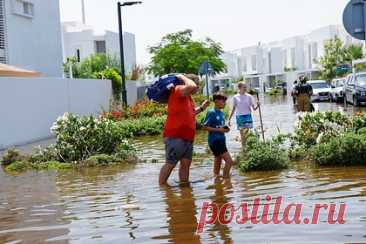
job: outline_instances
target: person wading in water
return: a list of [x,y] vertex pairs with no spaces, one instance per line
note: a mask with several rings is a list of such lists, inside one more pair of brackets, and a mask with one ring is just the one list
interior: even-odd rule
[[311,99],[313,92],[312,86],[309,84],[307,84],[307,79],[305,76],[301,76],[299,79],[299,83],[295,88],[296,98],[297,102],[298,112],[311,112],[312,108]]
[[202,105],[197,108],[191,96],[199,90],[198,82],[199,80],[197,76],[193,75],[177,75],[176,77],[182,81],[183,85],[175,86],[170,92],[168,103],[168,116],[165,124],[163,136],[164,136],[166,158],[166,162],[161,169],[159,179],[159,185],[165,185],[171,173],[177,164],[180,161],[179,173],[180,183],[189,183],[189,173],[193,152],[193,146],[196,130],[196,115],[206,110],[210,103],[209,101],[204,101]]
[[239,93],[233,97],[233,108],[229,118],[229,126],[231,126],[231,120],[236,110],[236,116],[237,128],[240,132],[241,138],[241,142],[244,150],[246,144],[246,140],[248,136],[250,129],[253,129],[253,119],[252,112],[258,109],[260,104],[258,100],[256,107],[254,104],[254,100],[253,96],[247,93],[247,85],[243,82],[238,83]]

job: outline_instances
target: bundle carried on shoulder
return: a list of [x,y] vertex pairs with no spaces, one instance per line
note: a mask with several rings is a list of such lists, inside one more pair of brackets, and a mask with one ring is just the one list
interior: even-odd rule
[[177,78],[176,75],[172,74],[168,74],[161,77],[155,82],[150,86],[148,87],[147,92],[147,97],[151,100],[160,103],[167,103],[169,98],[170,90],[176,86],[182,84],[182,81]]

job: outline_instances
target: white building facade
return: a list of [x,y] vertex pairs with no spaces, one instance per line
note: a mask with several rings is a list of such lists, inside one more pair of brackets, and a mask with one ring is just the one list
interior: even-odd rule
[[62,77],[62,65],[63,61],[62,54],[62,46],[60,16],[59,0],[46,1],[42,0],[0,0],[0,62],[3,63],[41,72],[43,76],[58,77]]
[[[120,55],[119,34],[115,32],[105,31],[98,33],[93,27],[77,22],[64,22],[62,26],[63,46],[64,60],[69,57],[76,57],[79,62],[93,54],[102,53],[106,53],[115,56],[119,59]],[[131,71],[134,65],[136,65],[136,50],[135,37],[133,33],[124,32],[124,41],[125,68],[127,73]]]
[[242,76],[249,81],[252,86],[259,88],[263,88],[264,83],[271,85],[271,82],[275,80],[288,81],[293,79],[298,74],[306,74],[311,75],[320,70],[318,61],[324,54],[324,42],[337,36],[346,44],[362,44],[364,43],[349,36],[342,25],[331,25],[326,27],[317,29],[306,35],[293,37],[280,41],[273,42],[265,44],[260,43],[255,46],[247,47],[228,52],[223,55],[223,59],[228,68],[228,75],[233,76]]

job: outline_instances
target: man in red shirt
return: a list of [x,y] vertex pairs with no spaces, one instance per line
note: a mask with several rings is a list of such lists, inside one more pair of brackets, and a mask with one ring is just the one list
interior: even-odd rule
[[177,78],[183,82],[183,85],[176,86],[170,93],[168,104],[168,115],[164,130],[164,137],[166,156],[166,162],[161,169],[159,179],[159,185],[165,185],[172,171],[180,160],[179,176],[181,183],[187,183],[189,180],[189,171],[192,160],[193,150],[193,144],[196,131],[196,115],[204,111],[209,105],[209,101],[205,101],[200,107],[196,108],[193,100],[191,96],[199,90],[198,83],[198,77],[195,75],[177,75]]

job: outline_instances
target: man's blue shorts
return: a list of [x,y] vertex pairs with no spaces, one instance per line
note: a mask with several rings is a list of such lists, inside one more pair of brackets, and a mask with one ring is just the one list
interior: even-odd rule
[[180,160],[184,159],[188,160],[192,160],[193,152],[193,142],[177,138],[165,138],[164,142],[165,142],[166,161],[172,165],[176,165]]

